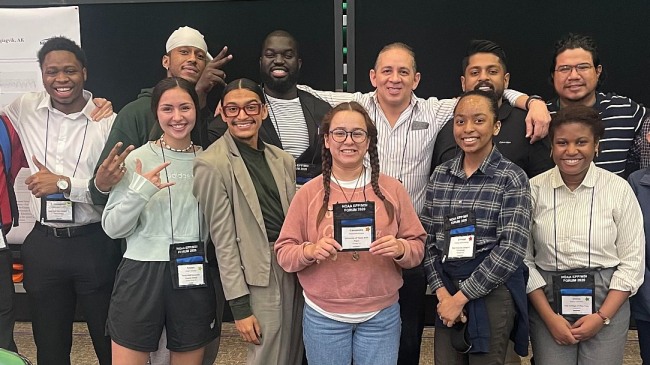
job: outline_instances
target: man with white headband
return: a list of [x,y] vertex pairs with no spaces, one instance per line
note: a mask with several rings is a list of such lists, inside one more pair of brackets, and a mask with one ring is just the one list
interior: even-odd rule
[[[97,166],[95,178],[90,181],[89,188],[95,205],[105,205],[112,187],[119,182],[126,172],[123,161],[132,150],[160,137],[162,131],[151,110],[151,95],[153,88],[142,89],[137,99],[129,103],[118,113]],[[180,77],[196,84],[196,88],[201,108],[205,107],[207,95],[216,84],[225,85],[225,73],[220,68],[232,59],[232,55],[226,55],[228,48],[224,47],[214,59],[209,53],[207,45],[202,34],[193,28],[185,26],[174,31],[166,42],[166,53],[162,58],[162,66],[167,70],[166,77]],[[217,305],[216,327],[220,328],[225,300],[216,262],[209,266],[214,279]],[[208,148],[206,123],[198,121],[191,134],[193,143]],[[165,348],[166,342],[164,337],[159,345],[159,351],[152,355],[152,364],[158,365],[169,364],[169,351]],[[217,337],[212,343],[206,346],[203,364],[212,364],[216,358],[219,345],[220,337]],[[208,248],[213,247],[212,243],[208,241]]]

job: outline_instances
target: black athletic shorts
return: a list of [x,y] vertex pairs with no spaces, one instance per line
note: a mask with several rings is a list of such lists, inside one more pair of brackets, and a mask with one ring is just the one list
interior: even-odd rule
[[107,325],[107,331],[113,341],[119,345],[136,351],[155,352],[164,326],[166,328],[167,340],[167,348],[171,351],[180,352],[191,351],[205,346],[219,335],[220,329],[216,324],[216,298],[211,275],[206,275],[207,287],[187,289],[173,289],[169,262],[139,261],[124,258],[118,268],[110,304]]

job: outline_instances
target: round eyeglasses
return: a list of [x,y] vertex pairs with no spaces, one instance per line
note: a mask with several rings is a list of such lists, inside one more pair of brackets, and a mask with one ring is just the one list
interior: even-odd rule
[[361,143],[365,142],[368,136],[368,132],[364,130],[358,129],[351,131],[347,131],[343,129],[334,129],[329,132],[332,139],[336,142],[342,143],[346,141],[349,134],[353,142],[357,143]]

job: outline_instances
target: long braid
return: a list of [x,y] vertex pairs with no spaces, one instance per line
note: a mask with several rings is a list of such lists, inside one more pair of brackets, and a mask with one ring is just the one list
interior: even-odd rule
[[324,142],[321,143],[322,149],[322,174],[324,193],[323,203],[321,207],[317,216],[317,227],[325,216],[329,206],[330,188],[331,177],[332,167],[332,157],[330,151],[325,146]]
[[377,146],[377,137],[375,132],[374,134],[370,136],[370,141],[368,149],[368,153],[370,158],[371,170],[371,184],[374,192],[383,202],[389,218],[389,222],[393,222],[395,213],[393,204],[387,199],[385,197],[381,191],[379,185],[379,173],[380,175],[379,160]]

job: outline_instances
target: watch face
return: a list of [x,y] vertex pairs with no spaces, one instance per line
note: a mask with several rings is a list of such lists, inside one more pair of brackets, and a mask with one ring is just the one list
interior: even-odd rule
[[68,188],[68,184],[67,180],[61,179],[57,181],[57,187],[61,190],[66,190]]

